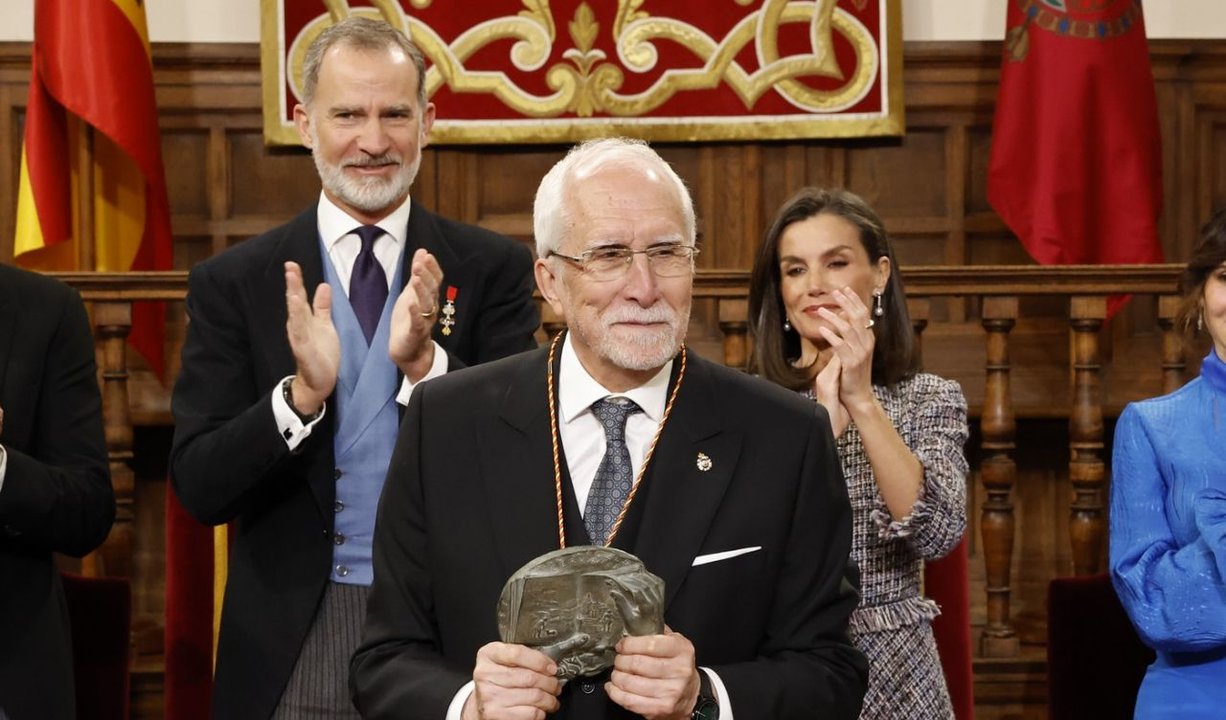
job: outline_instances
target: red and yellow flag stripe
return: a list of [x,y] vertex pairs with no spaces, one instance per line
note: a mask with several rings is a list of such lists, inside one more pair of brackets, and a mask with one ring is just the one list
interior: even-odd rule
[[[141,0],[36,0],[34,44],[13,252],[19,264],[36,269],[116,271],[170,269],[172,258],[171,230],[145,13]],[[131,342],[161,376],[164,310],[160,305],[142,303],[135,306]],[[92,195],[91,228],[81,228],[80,193]],[[82,153],[80,143],[88,136],[91,151]],[[83,237],[92,237],[91,248],[80,247]],[[81,258],[89,259],[89,267],[82,267]]]

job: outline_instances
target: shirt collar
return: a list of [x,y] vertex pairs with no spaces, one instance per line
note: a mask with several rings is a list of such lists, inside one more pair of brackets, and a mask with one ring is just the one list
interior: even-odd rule
[[[363,223],[355,219],[334,203],[321,191],[317,209],[317,226],[326,249],[330,252],[339,241]],[[402,204],[391,213],[375,224],[379,227],[398,245],[403,245],[406,235],[412,200],[407,196]]]
[[605,388],[589,374],[580,361],[572,345],[571,335],[568,331],[563,343],[559,369],[559,406],[561,421],[569,424],[596,401],[611,395],[626,397],[634,401],[652,422],[660,422],[663,416],[673,360],[669,360],[654,376],[643,385],[621,393],[613,393]]

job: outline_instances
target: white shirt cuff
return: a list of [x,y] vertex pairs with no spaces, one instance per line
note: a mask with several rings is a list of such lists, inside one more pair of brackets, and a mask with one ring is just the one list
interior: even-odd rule
[[445,720],[461,720],[463,708],[467,700],[472,694],[475,688],[475,681],[469,681],[457,692],[448,708]]
[[321,408],[320,413],[307,424],[303,423],[296,412],[288,406],[281,388],[283,383],[295,376],[291,375],[278,382],[271,394],[272,407],[279,431],[291,451],[295,450],[311,433],[312,429],[326,415],[326,403]]
[[718,674],[706,667],[700,667],[699,669],[706,673],[711,681],[712,688],[715,692],[717,701],[719,706],[719,714],[720,720],[733,720],[733,713],[728,693]]
[[7,467],[7,453],[3,445],[0,445],[0,490],[2,490]]
[[414,388],[418,384],[443,375],[447,373],[449,365],[449,359],[446,351],[433,340],[434,348],[434,354],[432,366],[425,376],[415,383],[404,377],[401,387],[395,401],[402,406],[407,406]]

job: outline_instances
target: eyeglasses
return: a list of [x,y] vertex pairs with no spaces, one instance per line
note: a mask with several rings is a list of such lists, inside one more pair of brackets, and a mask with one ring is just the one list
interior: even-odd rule
[[594,280],[602,282],[616,280],[624,276],[632,264],[634,255],[645,254],[650,269],[657,277],[676,277],[685,275],[693,271],[693,259],[700,250],[694,246],[675,244],[659,245],[636,251],[624,246],[607,246],[590,249],[576,256],[571,256],[550,250],[547,257],[558,257],[576,264],[580,269]]

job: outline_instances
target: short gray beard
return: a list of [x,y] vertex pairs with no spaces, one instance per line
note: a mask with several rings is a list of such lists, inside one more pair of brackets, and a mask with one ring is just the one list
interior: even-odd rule
[[[612,311],[600,320],[604,331],[596,338],[583,338],[586,344],[615,365],[627,370],[644,371],[660,368],[677,354],[685,338],[689,319],[689,308],[675,312],[662,301],[647,309]],[[613,328],[614,324],[627,320],[667,323],[665,327],[648,331],[640,330],[622,333]]]
[[[344,161],[335,165],[327,162],[317,153],[311,153],[323,187],[333,196],[344,203],[366,213],[375,214],[397,205],[407,196],[419,170],[421,159],[420,151],[412,162],[406,165],[401,157],[389,154],[373,158],[366,158],[362,162]],[[349,177],[344,171],[345,167],[383,164],[389,162],[400,162],[399,171],[389,180],[377,177],[361,179]],[[313,125],[310,132],[314,147],[319,148],[319,140]]]

